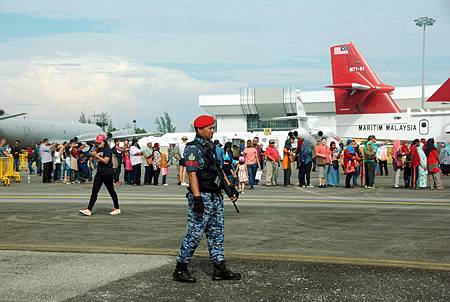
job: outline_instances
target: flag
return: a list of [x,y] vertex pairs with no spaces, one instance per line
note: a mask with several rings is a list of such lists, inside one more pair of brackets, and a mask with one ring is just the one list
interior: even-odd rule
[[339,47],[334,47],[334,55],[337,55],[348,54],[348,46],[337,46]]

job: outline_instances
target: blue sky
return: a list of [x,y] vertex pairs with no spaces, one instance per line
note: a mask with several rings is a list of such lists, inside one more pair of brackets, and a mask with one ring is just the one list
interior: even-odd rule
[[440,84],[449,77],[450,63],[450,2],[445,0],[415,1],[398,0],[346,1],[225,1],[218,3],[211,1],[52,1],[48,0],[12,1],[0,0],[0,105],[9,112],[27,111],[32,118],[76,119],[80,112],[110,112],[117,127],[122,127],[136,118],[139,126],[150,130],[154,129],[154,119],[167,111],[173,118],[179,130],[187,130],[193,117],[202,112],[197,103],[199,94],[233,94],[246,87],[281,87],[294,86],[306,90],[319,90],[331,82],[329,47],[337,43],[354,42],[383,82],[396,86],[409,86],[421,84],[421,30],[413,24],[413,19],[422,16],[431,16],[438,22],[427,30],[426,84]]

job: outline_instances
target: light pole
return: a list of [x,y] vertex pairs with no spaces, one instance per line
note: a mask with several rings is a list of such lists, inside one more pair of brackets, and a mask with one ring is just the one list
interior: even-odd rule
[[423,17],[419,18],[414,20],[414,21],[417,26],[422,27],[423,27],[423,41],[422,62],[422,96],[421,107],[423,110],[425,105],[424,84],[424,72],[425,52],[425,38],[426,26],[432,26],[435,22],[436,20],[432,18],[426,17]]

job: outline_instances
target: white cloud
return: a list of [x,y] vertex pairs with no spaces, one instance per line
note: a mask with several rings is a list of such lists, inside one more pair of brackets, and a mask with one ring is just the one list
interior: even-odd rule
[[55,57],[36,57],[30,60],[0,61],[0,79],[0,100],[8,107],[2,108],[10,112],[25,111],[29,113],[31,118],[49,118],[53,120],[75,120],[81,112],[89,113],[96,112],[107,112],[111,113],[115,125],[121,127],[136,119],[139,127],[143,127],[149,130],[154,128],[154,119],[166,111],[172,116],[179,130],[187,130],[191,119],[202,110],[198,107],[198,95],[204,93],[214,93],[226,91],[235,91],[244,83],[211,83],[197,80],[180,71],[157,67],[146,66],[128,59],[116,56],[102,57],[95,55],[85,55],[77,57],[70,57],[59,54]]

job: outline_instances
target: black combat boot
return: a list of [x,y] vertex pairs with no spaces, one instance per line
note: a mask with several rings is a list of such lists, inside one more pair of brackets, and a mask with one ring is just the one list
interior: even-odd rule
[[194,283],[197,281],[196,280],[190,273],[187,268],[188,263],[183,263],[177,262],[177,264],[175,270],[173,274],[173,278],[175,281],[187,283]]
[[239,273],[235,273],[228,269],[227,269],[225,261],[222,261],[217,264],[214,264],[213,276],[212,279],[213,281],[226,280],[240,280],[241,278],[241,274]]

